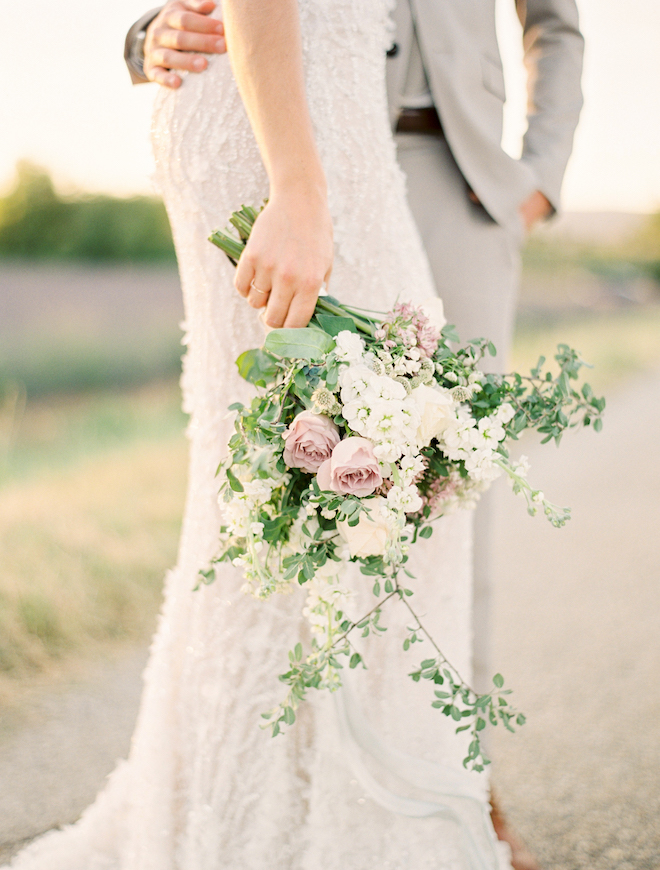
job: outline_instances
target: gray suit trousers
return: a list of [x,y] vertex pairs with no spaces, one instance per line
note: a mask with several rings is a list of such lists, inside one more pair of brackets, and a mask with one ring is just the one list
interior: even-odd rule
[[[483,370],[497,371],[506,369],[511,344],[520,273],[520,250],[524,227],[504,228],[493,221],[482,206],[469,200],[469,190],[444,139],[420,134],[397,134],[398,160],[408,178],[408,201],[428,255],[438,294],[443,299],[447,321],[455,325],[462,341],[484,336],[492,340],[499,352],[496,358],[486,357]],[[474,578],[474,686],[479,692],[492,689],[491,640],[491,593],[490,560],[492,515],[491,498],[489,494],[483,496],[475,516]]]

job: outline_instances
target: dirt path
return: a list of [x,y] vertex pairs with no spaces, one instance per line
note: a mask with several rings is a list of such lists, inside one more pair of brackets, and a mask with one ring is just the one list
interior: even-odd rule
[[[554,530],[542,518],[528,519],[522,502],[500,491],[496,536],[496,666],[503,671],[529,721],[517,737],[499,733],[494,740],[495,782],[512,818],[549,870],[658,870],[660,866],[660,646],[658,639],[660,604],[660,461],[657,448],[660,429],[660,371],[639,378],[611,398],[603,434],[583,432],[567,437],[559,452],[551,446],[528,448],[534,480],[554,501],[571,505],[575,516],[564,530]],[[4,859],[15,849],[10,847],[56,824],[74,819],[92,798],[116,759],[127,750],[140,688],[141,652],[99,671],[92,680],[45,698],[25,728],[0,740],[0,843],[5,843]]]
[[126,754],[135,719],[141,688],[140,676],[146,659],[146,649],[130,650],[114,660],[89,666],[77,680],[40,695],[21,715],[20,720],[6,726],[0,734],[0,863],[9,858],[22,843],[51,828],[74,820],[94,798],[100,786],[119,758]]

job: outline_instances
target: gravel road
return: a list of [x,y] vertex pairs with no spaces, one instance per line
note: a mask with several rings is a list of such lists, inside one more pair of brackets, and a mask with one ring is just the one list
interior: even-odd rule
[[[573,520],[561,531],[526,516],[523,502],[499,491],[495,543],[497,591],[495,602],[495,664],[504,674],[529,722],[517,736],[497,733],[493,741],[494,777],[503,805],[547,870],[658,870],[660,866],[660,569],[660,462],[657,451],[660,422],[660,371],[641,376],[611,396],[602,435],[582,431],[568,436],[560,448],[528,446],[533,480],[555,502],[573,506]],[[112,664],[103,665],[67,689],[44,695],[20,726],[0,733],[0,857],[6,859],[25,841],[47,828],[74,819],[92,798],[118,757],[126,753],[136,711],[144,653],[141,649]]]

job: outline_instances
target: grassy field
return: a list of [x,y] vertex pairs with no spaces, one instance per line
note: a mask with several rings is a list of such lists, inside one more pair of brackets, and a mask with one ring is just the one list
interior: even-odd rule
[[143,638],[151,632],[160,600],[163,573],[175,560],[186,475],[186,444],[181,435],[154,441],[136,440],[115,450],[98,452],[57,471],[48,470],[26,481],[13,481],[0,490],[0,562],[3,568],[0,583],[0,694],[7,702],[15,694],[17,681],[53,668],[59,669],[66,660],[102,652],[107,645]]
[[[177,382],[173,380],[123,392],[44,398],[24,404],[20,391],[6,394],[0,416],[0,565],[0,697],[7,701],[19,698],[34,676],[66,671],[67,664],[148,635],[153,628],[164,573],[175,560],[186,476],[186,450]],[[521,371],[535,364],[540,353],[551,354],[559,340],[574,345],[595,368],[587,377],[597,391],[620,390],[635,373],[660,366],[660,304],[595,314],[555,318],[549,323],[523,319],[517,333],[513,365]]]

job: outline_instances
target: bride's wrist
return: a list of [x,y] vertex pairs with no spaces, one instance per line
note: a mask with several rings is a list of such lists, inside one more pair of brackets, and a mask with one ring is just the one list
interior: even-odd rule
[[286,198],[299,198],[309,202],[317,201],[321,204],[327,204],[328,195],[326,177],[320,164],[316,166],[288,168],[276,173],[272,173],[270,179],[270,190],[269,194],[270,200]]

